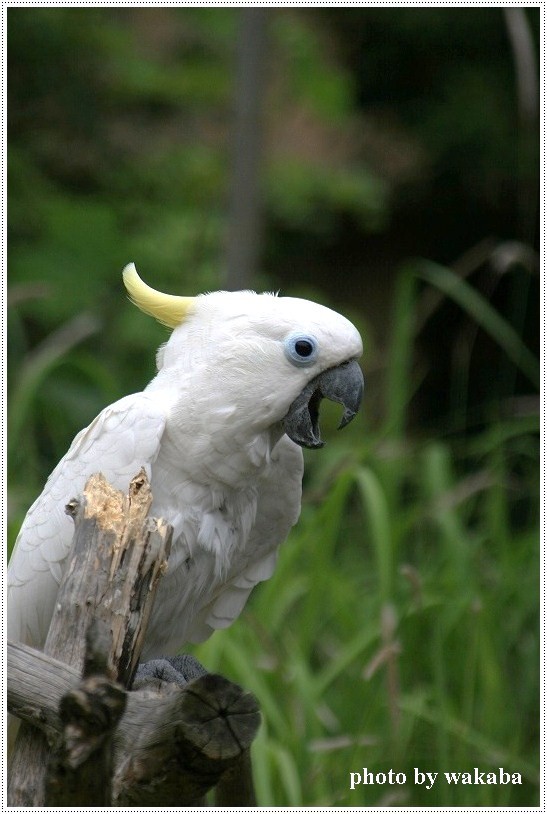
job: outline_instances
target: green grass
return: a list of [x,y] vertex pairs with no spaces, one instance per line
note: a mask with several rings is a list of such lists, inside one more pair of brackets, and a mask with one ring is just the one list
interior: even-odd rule
[[[414,768],[440,772],[503,769],[522,774],[522,786],[449,786],[440,780],[429,792],[411,782],[395,789],[404,805],[537,805],[539,790],[538,741],[538,529],[511,530],[507,548],[498,535],[510,508],[510,493],[501,480],[497,458],[501,451],[512,462],[522,436],[516,435],[502,448],[486,453],[479,466],[491,477],[470,483],[455,473],[461,464],[445,443],[430,442],[408,447],[396,462],[405,475],[396,495],[382,470],[380,446],[347,466],[319,506],[305,505],[301,521],[283,548],[275,576],[257,590],[242,618],[229,630],[218,633],[196,650],[209,669],[222,672],[257,693],[265,722],[252,751],[260,805],[381,805],[388,799],[386,786],[361,786],[349,791],[349,771],[403,771],[412,779]],[[409,484],[421,491],[411,501],[403,496]]]
[[[252,749],[258,804],[282,806],[533,806],[539,803],[539,419],[534,414],[485,420],[473,434],[453,431],[449,421],[442,435],[415,438],[408,430],[408,405],[419,383],[412,365],[421,279],[458,303],[499,345],[509,362],[531,380],[537,379],[537,364],[510,326],[464,280],[434,264],[414,264],[403,271],[396,294],[390,352],[385,369],[385,420],[373,428],[361,417],[322,451],[308,454],[302,519],[282,548],[274,577],[257,588],[238,622],[194,650],[210,671],[218,671],[257,694],[264,722]],[[87,414],[96,412],[94,389],[108,401],[116,397],[112,378],[80,343],[94,327],[84,322],[54,335],[31,353],[15,320],[12,352],[18,355],[20,375],[14,379],[10,403],[12,420],[9,497],[13,512],[11,538],[43,474],[39,470],[47,455],[57,460],[69,444],[59,427],[73,435]],[[447,785],[442,773],[472,770],[476,766],[482,771],[519,772],[523,785]],[[365,768],[373,772],[404,771],[409,781],[402,786],[360,785],[350,792],[349,775]],[[440,775],[431,790],[413,783],[415,768]],[[335,415],[325,411],[326,426],[335,426]]]

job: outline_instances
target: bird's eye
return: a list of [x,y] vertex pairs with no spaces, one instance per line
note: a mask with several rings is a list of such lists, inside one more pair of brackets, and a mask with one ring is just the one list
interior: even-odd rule
[[293,334],[285,339],[284,347],[286,356],[291,363],[297,366],[304,366],[312,364],[315,360],[317,356],[317,342],[313,336],[301,334]]

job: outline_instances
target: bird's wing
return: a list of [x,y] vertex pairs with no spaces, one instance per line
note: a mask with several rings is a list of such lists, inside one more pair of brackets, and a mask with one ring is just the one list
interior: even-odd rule
[[16,542],[8,568],[7,618],[8,626],[8,638],[38,646],[43,645],[51,619],[58,587],[73,535],[73,523],[65,513],[66,504],[83,491],[87,479],[94,473],[102,472],[115,488],[126,491],[130,481],[143,465],[150,476],[150,465],[157,455],[166,420],[164,411],[145,393],[137,393],[123,398],[103,410],[91,424],[77,435],[67,453],[50,475],[43,491],[27,513]]
[[245,550],[235,564],[227,583],[222,585],[214,599],[197,617],[190,631],[189,639],[193,642],[199,642],[210,636],[214,629],[228,627],[240,614],[254,585],[271,577],[274,572],[279,545],[286,539],[292,526],[297,522],[300,513],[303,467],[302,449],[284,435],[272,452],[271,463],[266,473],[260,480],[256,518]]

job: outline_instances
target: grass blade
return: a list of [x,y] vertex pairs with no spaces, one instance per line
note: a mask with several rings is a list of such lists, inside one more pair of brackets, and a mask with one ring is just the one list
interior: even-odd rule
[[485,298],[464,280],[445,267],[424,260],[414,265],[414,275],[440,290],[448,297],[460,305],[493,340],[500,346],[515,365],[535,387],[539,389],[540,377],[540,368],[538,360],[527,347],[514,329],[490,304]]

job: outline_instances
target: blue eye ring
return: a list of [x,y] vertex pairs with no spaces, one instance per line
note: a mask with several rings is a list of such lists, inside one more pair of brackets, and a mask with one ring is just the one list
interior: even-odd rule
[[295,333],[288,336],[284,341],[284,349],[286,357],[293,365],[302,367],[311,365],[316,360],[318,353],[318,344],[316,339],[312,335]]

